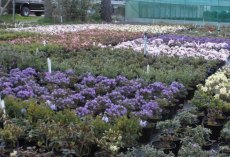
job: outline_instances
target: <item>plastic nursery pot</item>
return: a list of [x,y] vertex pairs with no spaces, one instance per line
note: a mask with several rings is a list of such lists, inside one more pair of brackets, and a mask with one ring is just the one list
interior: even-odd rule
[[202,144],[202,149],[204,150],[208,150],[206,151],[211,150],[213,143],[213,141],[207,141],[203,146]]
[[95,156],[93,155],[101,149],[96,145],[98,144],[93,144],[91,147],[91,148],[89,156]]
[[140,145],[136,142],[135,142],[131,145],[125,145],[119,149],[119,151],[125,153],[130,149],[134,147],[138,147]]
[[150,123],[145,127],[143,127],[141,133],[142,135],[139,137],[138,142],[141,143],[148,143],[150,140],[155,129],[155,125],[157,124],[153,123]]
[[162,114],[162,120],[164,121],[165,120],[172,119],[173,115],[172,116],[169,109],[163,109]]
[[168,141],[156,141],[152,142],[153,147],[155,147],[157,149],[163,150],[165,154],[168,154],[172,151],[175,155],[176,149],[176,144],[172,142]]
[[156,115],[158,116],[154,116],[152,117],[147,119],[147,122],[152,123],[156,123],[162,120],[162,115]]
[[[228,143],[222,142],[224,143],[219,143],[218,147],[219,145],[219,153],[222,154],[228,154],[229,156],[230,152],[230,142]],[[226,155],[226,157],[227,157],[227,156]]]
[[214,123],[209,123],[206,117],[204,120],[204,127],[208,128],[210,129],[212,133],[211,132],[210,139],[213,140],[217,140],[219,138],[220,134],[221,131],[223,127],[223,123],[221,123],[217,121],[213,122]]
[[186,100],[191,100],[194,96],[194,92],[195,94],[196,87],[188,87],[187,89],[187,93],[188,93],[185,99]]
[[173,153],[176,157],[178,155],[179,149],[180,149],[182,145],[182,141],[178,138],[177,138],[173,140],[173,142],[176,146],[176,148],[172,150]]
[[114,155],[113,155],[109,152],[102,150],[95,152],[94,156],[97,157],[114,157]]
[[[196,123],[199,125],[201,125],[203,121],[204,117],[204,113],[202,111],[201,114],[198,114],[197,117],[198,122]],[[203,114],[202,115],[202,113],[203,113]]]

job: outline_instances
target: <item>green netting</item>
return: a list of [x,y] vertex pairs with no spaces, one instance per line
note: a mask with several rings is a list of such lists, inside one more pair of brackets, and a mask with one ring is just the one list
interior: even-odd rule
[[160,19],[181,20],[199,21],[216,22],[230,22],[230,0],[126,0],[126,19],[139,19],[139,21],[142,19]]

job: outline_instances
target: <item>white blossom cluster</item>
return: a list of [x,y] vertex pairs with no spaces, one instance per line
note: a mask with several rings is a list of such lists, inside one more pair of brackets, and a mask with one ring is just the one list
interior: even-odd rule
[[108,30],[122,31],[135,32],[140,32],[159,33],[172,33],[177,31],[186,29],[186,27],[185,26],[175,25],[169,26],[171,25],[139,25],[121,24],[78,24],[74,25],[57,25],[39,26],[35,27],[17,28],[10,28],[7,30],[16,31],[33,32],[37,33],[48,34],[57,34],[69,32],[76,32],[93,29]]

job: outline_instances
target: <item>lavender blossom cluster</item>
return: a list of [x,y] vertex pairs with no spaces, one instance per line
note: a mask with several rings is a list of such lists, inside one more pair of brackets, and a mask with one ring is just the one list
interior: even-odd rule
[[[230,38],[223,38],[207,37],[201,37],[193,36],[181,35],[169,34],[165,34],[163,35],[159,35],[157,38],[159,39],[163,39],[163,41],[168,43],[171,39],[172,40],[182,43],[186,43],[186,42],[190,43],[195,42],[200,44],[205,43],[217,43],[217,44],[221,43],[225,43],[227,44],[223,47],[225,48],[229,50],[230,50]],[[156,37],[150,39],[153,39],[151,40],[156,39]]]
[[79,77],[72,85],[71,80],[72,77],[78,78],[75,74],[67,72],[40,73],[31,68],[24,69],[26,70],[12,69],[7,75],[0,78],[0,92],[1,96],[6,96],[11,95],[25,100],[32,98],[45,102],[51,109],[56,110],[67,108],[75,109],[78,116],[84,116],[90,114],[97,115],[101,114],[110,117],[122,116],[127,114],[131,114],[143,117],[151,117],[160,112],[161,112],[160,104],[157,103],[156,99],[164,99],[171,103],[175,102],[179,99],[178,94],[185,91],[183,84],[176,82],[172,82],[170,86],[160,82],[156,82],[149,84],[140,80],[129,80],[122,76],[118,76],[112,79],[104,76],[94,76],[90,74],[87,74],[82,77]]
[[[162,55],[173,56],[177,56],[181,58],[184,57],[201,57],[207,60],[219,60],[226,61],[226,60],[230,54],[230,38],[220,38],[198,37],[194,37],[182,35],[174,35],[167,34],[149,38],[147,41],[147,50],[149,54],[155,56]],[[140,38],[130,41],[123,42],[115,46],[114,47],[114,48],[119,49],[133,49],[133,50],[138,52],[142,52],[144,48],[143,43],[144,43],[144,39],[143,38]]]

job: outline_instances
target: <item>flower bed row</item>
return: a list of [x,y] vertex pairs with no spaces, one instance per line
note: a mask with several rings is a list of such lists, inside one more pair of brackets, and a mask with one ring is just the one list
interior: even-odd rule
[[[181,36],[159,36],[159,38],[157,37],[152,38],[148,39],[147,46],[147,52],[151,55],[155,55],[153,56],[160,55],[176,56],[181,57],[202,57],[208,60],[221,60],[225,61],[228,57],[230,55],[230,51],[228,49],[229,45],[222,40],[218,40],[216,41],[214,40],[215,43],[208,42],[206,42],[210,40],[202,40],[202,38],[199,39],[194,37],[195,38],[189,37],[188,38]],[[116,48],[121,49],[125,48],[128,49],[130,48],[134,50],[134,51],[143,52],[144,46],[144,38],[141,38],[131,41],[124,42],[113,47]],[[224,43],[219,43],[219,41],[221,41]]]
[[[72,71],[47,73],[39,73],[30,67],[24,70],[13,69],[8,73],[2,69],[1,77],[0,81],[1,85],[1,95],[5,96],[6,104],[6,114],[0,110],[1,117],[0,142],[4,149],[3,153],[7,155],[12,152],[11,148],[15,149],[17,155],[40,154],[48,153],[59,156],[64,155],[89,155],[100,149],[96,154],[128,156],[130,154],[138,154],[137,150],[141,150],[143,154],[153,153],[159,156],[170,150],[174,153],[167,156],[173,156],[177,155],[182,157],[192,154],[202,154],[202,156],[219,155],[226,155],[229,151],[228,138],[229,140],[229,123],[225,118],[223,123],[222,128],[218,130],[218,136],[214,135],[217,129],[209,128],[209,123],[204,123],[204,120],[200,120],[200,110],[192,108],[179,111],[177,115],[171,120],[167,120],[176,114],[172,111],[179,110],[178,100],[184,98],[185,89],[182,84],[175,82],[168,86],[159,82],[151,83],[147,83],[141,80],[129,80],[121,76],[112,79],[102,76],[85,75],[80,77],[76,76]],[[220,146],[219,150],[212,151],[208,147],[213,139],[228,143]],[[149,141],[153,131],[161,134],[157,136],[157,141],[153,141],[152,146],[147,145],[140,148],[139,144],[143,142]],[[118,154],[128,147],[136,147],[124,154]],[[26,150],[31,145],[32,149]],[[204,116],[210,116],[210,111],[209,113]],[[165,150],[159,152],[157,149]]]
[[[39,52],[36,52],[36,47],[27,47],[27,46],[12,48],[8,46],[1,49],[1,53],[0,60],[1,64],[10,69],[19,67],[20,68],[26,68],[30,66],[42,71],[47,68],[46,63],[47,56],[51,56],[52,62],[52,66],[53,70],[62,70],[72,69],[79,75],[89,72],[95,75],[102,75],[110,77],[115,77],[118,75],[122,75],[130,79],[137,78],[141,78],[147,81],[153,81],[151,82],[159,81],[168,84],[176,80],[182,83],[187,87],[193,87],[200,82],[205,80],[206,76],[212,74],[223,62],[215,60],[207,60],[200,58],[187,57],[181,58],[177,57],[157,56],[153,57],[149,56],[144,57],[144,55],[140,53],[133,53],[133,51],[127,50],[94,49],[87,51],[71,52],[65,53],[61,49],[48,46],[44,46],[40,48]],[[149,65],[149,70],[147,74],[147,65]]]
[[12,40],[8,41],[7,43],[15,45],[16,44],[21,44],[19,45],[26,44],[42,44],[44,40],[45,41],[49,44],[54,45],[58,45],[63,48],[64,48],[68,51],[72,51],[82,49],[88,49],[94,46],[101,45],[99,44],[108,45],[117,45],[118,43],[126,41],[135,39],[141,37],[141,33],[129,32],[119,31],[113,30],[115,31],[105,30],[99,30],[91,29],[89,30],[85,30],[77,32],[65,33],[58,35],[46,36],[48,35],[41,35],[40,37],[36,36],[36,37],[33,36],[25,38],[19,38]]
[[[119,116],[108,121],[105,116],[100,115],[96,116],[87,116],[80,119],[72,110],[55,111],[51,110],[50,107],[35,99],[25,101],[11,97],[6,97],[6,114],[4,114],[0,108],[0,113],[1,117],[0,122],[1,126],[0,131],[0,137],[1,151],[2,155],[8,156],[13,154],[26,156],[31,155],[40,155],[44,156],[48,154],[56,156],[70,155],[75,156],[96,156],[103,155],[127,157],[131,155],[145,155],[166,156],[171,157],[176,156],[183,157],[192,155],[208,157],[211,155],[223,157],[229,154],[230,147],[229,140],[230,135],[229,132],[230,121],[227,122],[217,137],[219,142],[219,149],[212,149],[215,141],[213,141],[213,134],[215,130],[204,127],[202,122],[199,122],[199,111],[193,108],[182,110],[171,120],[165,120],[159,119],[156,124],[151,122],[143,121],[135,116]],[[149,141],[154,132],[155,139],[150,145],[143,145],[142,139]],[[126,152],[129,147],[134,147]]]
[[203,36],[203,37],[192,36],[184,35],[168,34],[163,34],[165,35],[160,35],[156,38],[163,39],[164,42],[169,42],[171,40],[178,41],[176,42],[184,43],[189,42],[189,43],[193,42],[201,44],[204,43],[224,43],[229,44],[224,47],[228,49],[229,49],[230,39],[230,38],[226,38],[212,37],[207,37]]
[[60,25],[40,26],[35,27],[19,28],[12,28],[7,30],[14,31],[21,31],[32,32],[48,34],[59,34],[67,32],[77,32],[87,30],[92,30],[96,29],[103,30],[112,30],[119,31],[134,32],[138,32],[161,33],[165,33],[174,32],[178,30],[182,30],[187,28],[186,27],[177,25],[170,26],[168,25],[135,25],[123,24],[125,25],[117,24],[80,24],[76,25]]
[[52,109],[57,110],[68,108],[77,109],[76,111],[79,116],[84,116],[90,114],[98,115],[100,114],[104,114],[108,117],[117,117],[131,114],[140,117],[151,118],[161,110],[161,106],[174,106],[181,99],[185,97],[185,89],[182,84],[175,82],[168,86],[160,82],[156,82],[151,84],[147,84],[143,82],[134,80],[128,80],[124,77],[118,76],[114,79],[110,79],[106,77],[102,76],[95,77],[91,75],[87,75],[79,79],[75,74],[69,72],[65,73],[58,72],[48,73],[37,73],[33,68],[28,68],[24,70],[12,69],[8,75],[0,78],[0,83],[1,87],[0,94],[3,96],[11,95],[23,99],[35,98],[48,104]]

